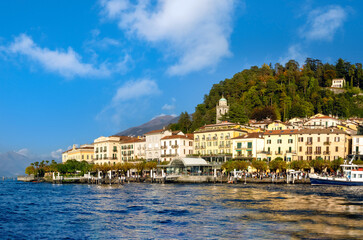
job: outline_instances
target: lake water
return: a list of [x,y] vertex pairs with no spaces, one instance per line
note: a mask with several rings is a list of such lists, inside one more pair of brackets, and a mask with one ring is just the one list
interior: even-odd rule
[[12,181],[0,181],[0,239],[151,239],[318,239],[363,239],[363,187],[348,187],[297,185],[278,185],[174,184],[144,184],[132,183],[121,186],[79,185],[60,185],[41,183],[27,183]]

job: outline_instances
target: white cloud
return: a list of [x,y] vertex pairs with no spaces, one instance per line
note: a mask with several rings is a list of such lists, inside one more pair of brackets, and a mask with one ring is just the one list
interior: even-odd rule
[[111,72],[106,65],[102,64],[98,67],[96,67],[91,64],[81,62],[81,58],[73,49],[69,47],[67,51],[61,50],[51,50],[47,48],[42,48],[37,45],[30,37],[25,34],[21,34],[20,36],[16,37],[14,41],[6,49],[7,53],[12,54],[18,54],[23,55],[27,57],[33,61],[38,63],[44,67],[48,71],[57,73],[68,78],[72,78],[76,76],[82,77],[86,76],[97,77],[102,77],[109,76]]
[[288,62],[290,60],[294,60],[298,62],[301,66],[303,64],[307,56],[303,51],[301,45],[299,44],[294,44],[296,45],[291,45],[288,49],[288,50],[285,56],[280,58],[279,59],[279,63],[284,64]]
[[170,99],[172,100],[172,103],[169,104],[167,103],[163,105],[162,110],[171,111],[175,109],[176,108],[175,103],[176,103],[176,99],[174,98]]
[[126,82],[125,84],[117,89],[117,91],[112,100],[114,104],[115,103],[129,100],[147,96],[160,94],[161,93],[156,82],[152,80],[146,79],[140,79],[142,80],[132,81]]
[[22,148],[24,149],[20,149],[20,150],[15,153],[17,153],[26,157],[28,157],[32,156],[30,150],[26,148]]
[[332,5],[324,8],[312,10],[308,15],[306,25],[301,29],[301,33],[302,37],[311,40],[328,40],[328,41],[332,40],[337,30],[343,26],[343,24],[347,17],[347,11],[343,8],[339,6]]
[[154,6],[148,1],[139,1],[135,4],[131,4],[128,0],[103,0],[101,3],[104,15],[110,19],[116,19],[120,28],[139,38],[155,44],[161,48],[166,53],[167,57],[175,57],[178,59],[176,63],[168,69],[168,73],[175,75],[182,75],[216,65],[222,58],[230,55],[228,39],[232,31],[231,26],[231,17],[233,13],[234,5],[235,0],[176,0],[170,1],[160,0]]
[[60,159],[62,155],[63,154],[61,153],[65,151],[63,149],[59,149],[51,152],[51,157],[55,159]]

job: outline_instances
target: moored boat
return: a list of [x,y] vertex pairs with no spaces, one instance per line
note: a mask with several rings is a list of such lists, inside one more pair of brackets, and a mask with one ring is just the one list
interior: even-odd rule
[[357,165],[352,163],[353,159],[348,163],[349,164],[345,163],[341,165],[343,172],[343,176],[339,177],[331,176],[320,176],[316,174],[312,174],[309,176],[311,184],[314,185],[335,185],[356,186],[363,186],[363,166]]

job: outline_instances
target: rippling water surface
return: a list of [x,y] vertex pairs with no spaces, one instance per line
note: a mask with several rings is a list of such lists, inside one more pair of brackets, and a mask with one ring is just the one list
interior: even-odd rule
[[363,187],[348,187],[297,185],[246,185],[162,184],[141,184],[133,183],[120,186],[78,185],[57,185],[41,183],[25,183],[13,181],[1,181],[0,186],[0,239],[122,239],[126,238],[145,239],[294,239],[363,239]]

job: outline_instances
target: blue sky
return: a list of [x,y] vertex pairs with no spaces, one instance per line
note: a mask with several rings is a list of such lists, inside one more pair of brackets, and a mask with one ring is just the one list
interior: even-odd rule
[[212,85],[250,66],[281,62],[282,64],[292,58],[302,63],[306,57],[317,58],[325,62],[335,63],[339,57],[353,63],[362,62],[363,43],[363,31],[362,1],[277,1],[193,0],[151,1],[110,0],[92,1],[87,0],[68,1],[13,0],[0,2],[0,113],[0,152],[16,151],[26,155],[55,158],[72,144],[89,143],[101,135],[111,135],[129,127],[139,125],[161,114],[178,114],[183,111],[193,112],[196,105],[202,102]]

